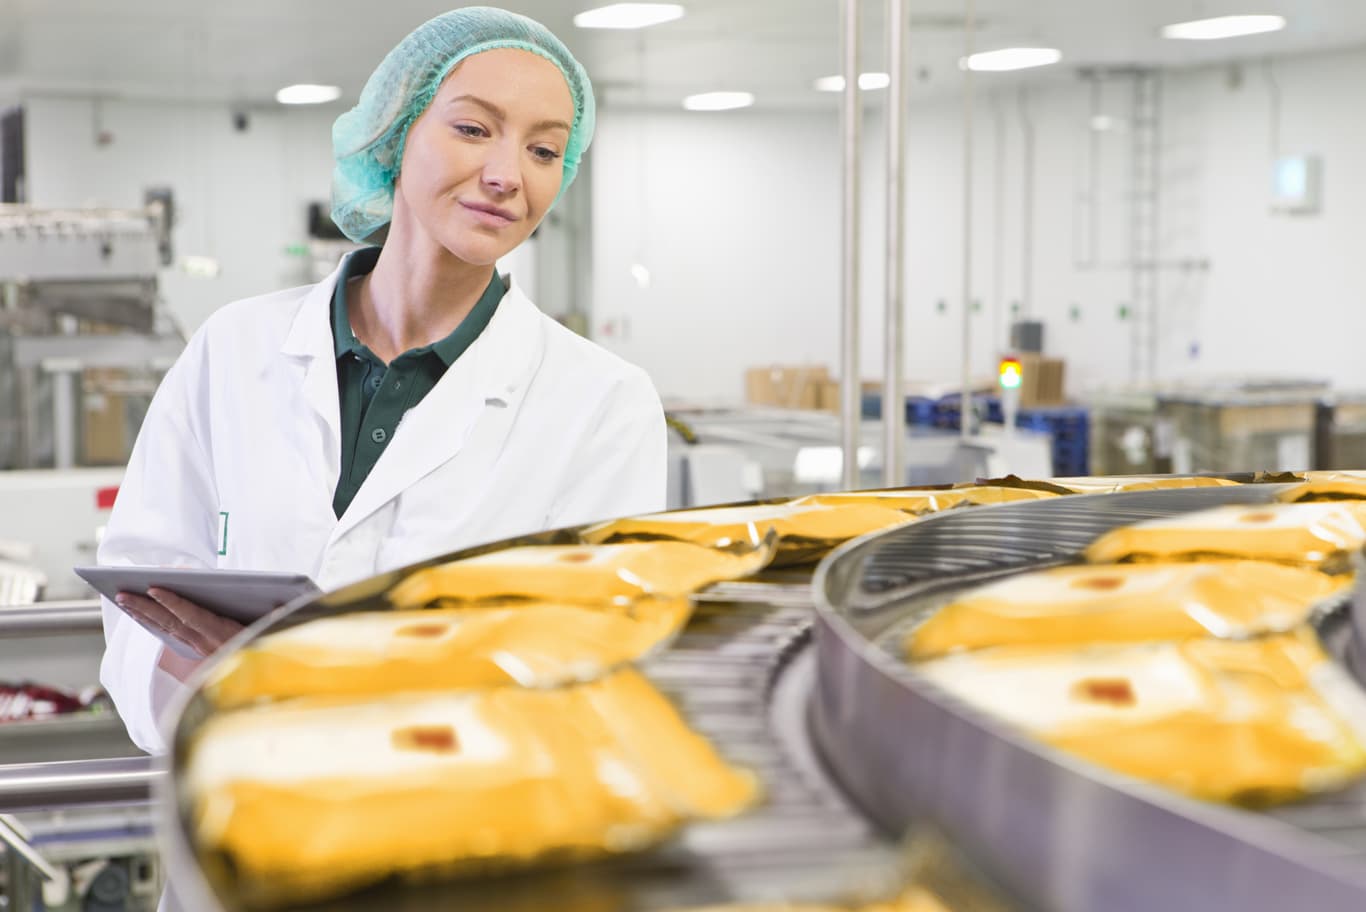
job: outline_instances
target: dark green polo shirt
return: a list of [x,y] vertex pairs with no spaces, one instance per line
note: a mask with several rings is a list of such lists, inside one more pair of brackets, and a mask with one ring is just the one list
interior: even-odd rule
[[469,314],[450,335],[434,343],[402,353],[387,366],[354,336],[349,322],[347,300],[347,281],[372,271],[378,259],[381,247],[360,249],[345,260],[334,294],[331,319],[334,338],[340,399],[341,469],[333,504],[335,514],[340,519],[383,452],[405,412],[418,404],[436,385],[446,371],[480,335],[493,316],[507,288],[496,271],[486,290]]

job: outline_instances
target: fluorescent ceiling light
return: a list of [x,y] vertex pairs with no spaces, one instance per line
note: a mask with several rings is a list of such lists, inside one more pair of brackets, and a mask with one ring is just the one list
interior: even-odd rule
[[1047,48],[1008,48],[974,54],[959,63],[961,68],[985,72],[997,72],[1017,70],[1055,64],[1061,60],[1062,54],[1057,49]]
[[574,25],[584,28],[623,29],[636,29],[660,24],[681,18],[684,14],[684,7],[678,4],[658,3],[618,3],[582,12],[574,16]]
[[276,101],[282,104],[318,104],[330,102],[340,98],[341,90],[338,86],[307,84],[296,84],[280,89],[276,94]]
[[216,278],[221,272],[219,261],[213,257],[196,255],[189,255],[181,257],[180,263],[183,270],[188,275],[205,278]]
[[[858,81],[860,90],[874,90],[886,88],[890,83],[890,77],[888,73],[874,72],[860,73]],[[830,92],[840,92],[844,90],[845,83],[843,75],[821,77],[814,82],[814,88],[819,91]]]
[[1215,40],[1277,31],[1283,29],[1286,24],[1285,18],[1277,15],[1233,15],[1179,23],[1166,26],[1162,29],[1162,36],[1169,39],[1186,40]]
[[683,101],[683,107],[688,110],[695,111],[718,111],[742,108],[753,105],[755,101],[755,95],[746,92],[719,91],[688,96]]

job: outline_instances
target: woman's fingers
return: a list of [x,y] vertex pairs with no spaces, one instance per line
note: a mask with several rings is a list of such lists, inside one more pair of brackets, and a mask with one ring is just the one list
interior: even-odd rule
[[131,593],[121,592],[115,598],[116,603],[127,612],[155,628],[169,633],[180,625],[179,619],[161,604],[148,597]]
[[213,652],[243,629],[240,623],[203,608],[171,591],[159,588],[151,588],[148,594],[179,619],[184,626],[195,634],[199,641],[207,646],[207,654]]
[[148,590],[148,596],[170,613],[183,625],[196,629],[207,629],[218,616],[169,590],[153,587]]
[[207,610],[169,590],[152,587],[146,596],[120,592],[115,601],[125,610],[157,629],[173,637],[203,656],[210,655],[243,628],[241,624]]

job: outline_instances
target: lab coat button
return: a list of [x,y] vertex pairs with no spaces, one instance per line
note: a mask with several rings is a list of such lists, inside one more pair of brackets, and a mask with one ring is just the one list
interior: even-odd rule
[[375,428],[370,435],[373,442],[377,443],[383,443],[387,438],[387,432],[382,428]]

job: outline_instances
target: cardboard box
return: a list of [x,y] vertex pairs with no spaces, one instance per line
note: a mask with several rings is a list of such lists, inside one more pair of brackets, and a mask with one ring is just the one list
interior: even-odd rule
[[[118,394],[87,393],[82,397],[83,413],[81,436],[82,451],[80,455],[81,464],[88,466],[124,465],[132,448],[128,437],[126,397]],[[84,373],[98,385],[123,379],[123,372],[115,369],[91,370]]]
[[812,410],[818,410],[824,407],[825,389],[830,380],[828,368],[821,366],[792,366],[774,365],[748,369],[745,376],[746,400],[751,405]]
[[1061,405],[1066,401],[1064,392],[1065,376],[1063,360],[1032,353],[1026,353],[1018,356],[1022,369],[1020,403],[1021,408]]
[[841,382],[836,379],[827,379],[821,384],[820,397],[820,406],[821,410],[838,414],[841,410]]

